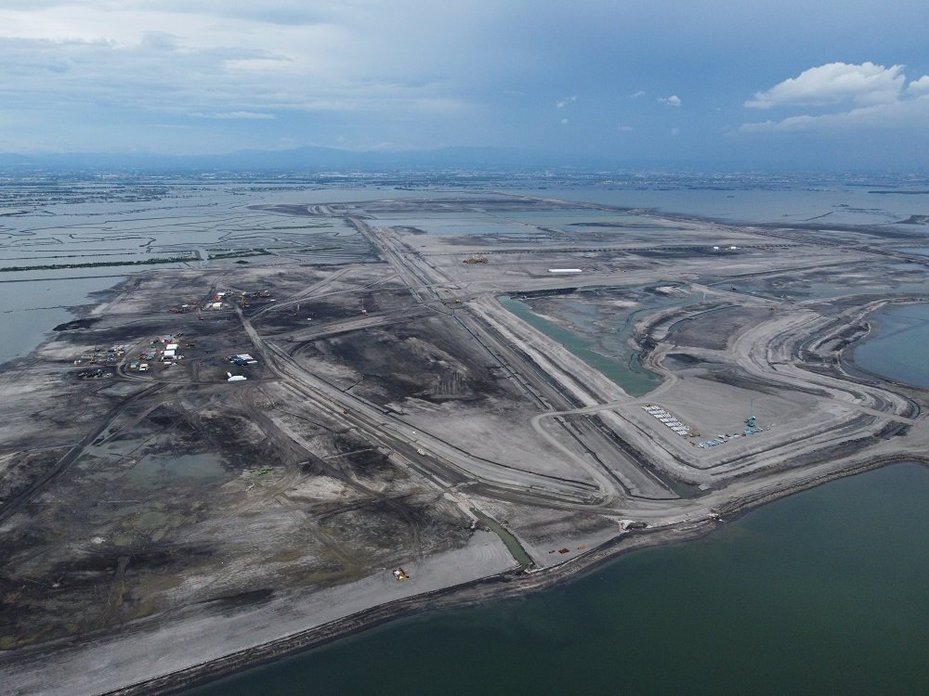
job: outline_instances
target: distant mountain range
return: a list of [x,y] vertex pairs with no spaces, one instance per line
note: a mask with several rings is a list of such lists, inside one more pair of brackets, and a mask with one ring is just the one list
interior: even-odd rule
[[244,150],[225,154],[207,155],[173,155],[138,153],[54,153],[32,154],[0,153],[0,167],[7,169],[46,169],[72,171],[83,170],[204,171],[261,171],[284,170],[288,171],[363,170],[466,168],[484,169],[505,168],[591,166],[591,161],[576,162],[567,157],[508,148],[464,147],[451,147],[429,150],[393,151],[354,151],[321,147],[302,147],[295,149],[274,151],[260,150]]

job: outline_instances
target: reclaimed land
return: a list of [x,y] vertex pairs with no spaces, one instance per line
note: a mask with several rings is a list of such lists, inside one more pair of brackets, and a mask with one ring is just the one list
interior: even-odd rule
[[[925,259],[905,253],[906,241],[876,228],[849,230],[741,226],[551,200],[486,194],[324,205],[261,204],[262,214],[355,230],[371,258],[314,264],[309,256],[246,268],[219,258],[202,267],[135,274],[28,356],[2,366],[0,417],[1,676],[7,693],[164,693],[423,609],[463,605],[548,587],[631,549],[699,536],[752,507],[820,483],[895,461],[927,461],[926,393],[848,368],[847,351],[870,332],[870,313],[889,303],[924,301]],[[636,397],[552,337],[508,312],[498,300],[517,297],[547,322],[605,357],[655,373],[659,386]],[[474,233],[449,232],[452,217]]]

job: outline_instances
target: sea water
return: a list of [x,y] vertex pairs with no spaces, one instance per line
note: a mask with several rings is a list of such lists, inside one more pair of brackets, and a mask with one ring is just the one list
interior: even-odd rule
[[877,329],[872,336],[855,347],[853,355],[856,365],[871,373],[915,386],[929,388],[929,362],[925,348],[929,343],[929,304],[915,304],[882,308],[871,317]]
[[929,533],[929,470],[916,464],[902,464],[841,480],[783,499],[727,524],[702,540],[633,552],[585,576],[522,599],[492,602],[480,607],[430,613],[401,620],[282,661],[241,673],[189,692],[193,696],[370,694],[388,692],[459,695],[532,693],[538,696],[573,694],[929,694],[929,593],[925,589],[929,560],[922,541]]

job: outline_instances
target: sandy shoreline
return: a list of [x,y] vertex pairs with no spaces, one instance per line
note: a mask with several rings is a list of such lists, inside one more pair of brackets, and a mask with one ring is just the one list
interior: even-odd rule
[[580,577],[631,551],[699,538],[713,531],[718,523],[704,521],[685,528],[645,530],[625,536],[563,564],[531,573],[516,570],[384,604],[266,644],[157,678],[105,693],[109,695],[127,695],[161,693],[179,693],[190,687],[281,659],[362,632],[391,621],[424,612],[472,606],[489,601],[504,600],[547,589],[568,578]]
[[844,478],[898,463],[913,462],[929,467],[929,459],[908,455],[885,457],[798,483],[791,488],[734,501],[720,511],[721,521],[707,519],[680,526],[632,531],[559,565],[531,572],[515,570],[387,603],[335,620],[321,626],[294,634],[208,662],[125,687],[105,692],[105,696],[133,696],[181,693],[189,688],[283,659],[396,620],[424,612],[473,606],[490,601],[498,601],[546,590],[564,581],[580,578],[633,551],[696,540],[710,534],[720,526],[776,500]]

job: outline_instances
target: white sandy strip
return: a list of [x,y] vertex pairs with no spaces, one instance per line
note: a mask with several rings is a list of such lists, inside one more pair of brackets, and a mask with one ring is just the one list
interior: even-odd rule
[[145,621],[134,634],[101,639],[93,643],[65,649],[52,656],[22,654],[15,665],[0,665],[0,682],[4,695],[48,694],[98,694],[179,670],[287,636],[390,601],[451,586],[495,574],[515,566],[515,561],[495,534],[477,531],[466,547],[402,565],[410,573],[411,579],[401,583],[394,579],[390,569],[352,584],[311,593],[280,596],[261,606],[233,614],[197,607],[184,611],[188,616],[169,620],[157,626]]

